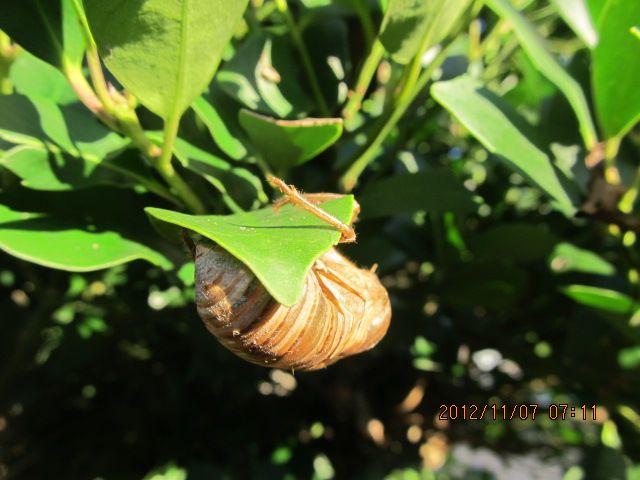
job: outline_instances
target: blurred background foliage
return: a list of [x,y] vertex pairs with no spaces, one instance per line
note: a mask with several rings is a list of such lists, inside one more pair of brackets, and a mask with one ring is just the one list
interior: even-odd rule
[[[375,265],[392,299],[393,317],[388,336],[372,351],[311,374],[257,368],[234,357],[206,332],[194,309],[193,268],[185,249],[162,241],[149,227],[142,206],[177,207],[166,189],[126,138],[95,123],[69,84],[70,70],[56,61],[33,30],[22,40],[29,11],[9,10],[1,22],[0,127],[0,263],[0,479],[53,478],[155,479],[274,478],[504,479],[509,478],[640,479],[640,258],[637,245],[640,132],[637,128],[640,14],[636,0],[436,2],[341,0],[251,1],[209,89],[185,112],[175,150],[179,171],[211,212],[223,214],[263,206],[272,194],[262,179],[272,170],[309,192],[352,190],[362,207],[357,244],[340,249],[360,265]],[[443,404],[540,404],[535,420],[443,420],[438,417]],[[305,132],[294,122],[286,128],[269,118],[336,117]],[[154,114],[139,106],[140,123],[151,140],[162,124]],[[577,418],[549,419],[549,404],[576,406]],[[115,258],[91,258],[92,245],[118,245]],[[596,404],[597,419],[582,420],[580,406]],[[46,223],[22,212],[47,212]],[[449,4],[444,16],[432,5]],[[44,147],[31,139],[49,139]]]

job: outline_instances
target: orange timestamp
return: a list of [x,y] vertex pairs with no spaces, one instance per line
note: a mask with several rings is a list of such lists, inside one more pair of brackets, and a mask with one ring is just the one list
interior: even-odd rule
[[597,404],[590,405],[584,404],[575,406],[562,403],[543,405],[533,403],[531,404],[450,404],[442,404],[439,408],[439,420],[446,420],[524,420],[530,420],[535,421],[541,414],[552,420],[568,420],[572,419],[585,420],[597,420]]

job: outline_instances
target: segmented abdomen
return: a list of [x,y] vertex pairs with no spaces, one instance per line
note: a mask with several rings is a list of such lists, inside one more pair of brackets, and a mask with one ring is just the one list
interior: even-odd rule
[[382,339],[389,326],[391,311],[387,292],[373,272],[358,268],[333,248],[320,258],[307,276],[304,293],[298,303],[288,308],[276,302],[247,267],[220,247],[202,243],[196,246],[196,301],[199,314],[208,329],[226,347],[249,362],[264,366],[302,370],[314,370],[325,367],[344,357],[370,349]]

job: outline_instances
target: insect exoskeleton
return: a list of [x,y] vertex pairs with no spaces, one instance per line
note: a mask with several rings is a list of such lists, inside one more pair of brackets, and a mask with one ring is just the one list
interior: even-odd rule
[[316,370],[327,366],[343,358],[372,348],[383,338],[389,326],[391,311],[387,292],[373,272],[357,267],[335,249],[331,249],[317,261],[306,278],[304,293],[299,301],[290,307],[277,303],[246,266],[220,247],[199,243],[196,247],[196,276],[198,313],[208,329],[224,346],[244,359],[258,365],[299,370]]
[[[263,366],[301,370],[315,370],[323,368],[345,357],[371,349],[384,337],[389,326],[391,315],[389,296],[374,271],[357,267],[333,247],[316,261],[306,277],[303,294],[297,303],[287,308],[273,299],[249,268],[221,247],[210,243],[198,242],[194,251],[196,270],[196,301],[199,314],[208,329],[227,348],[245,360]],[[289,201],[316,214],[316,206],[300,205],[301,194],[274,177],[269,180],[284,191]],[[356,238],[353,230],[322,210],[319,216],[343,230],[343,241],[352,241]]]

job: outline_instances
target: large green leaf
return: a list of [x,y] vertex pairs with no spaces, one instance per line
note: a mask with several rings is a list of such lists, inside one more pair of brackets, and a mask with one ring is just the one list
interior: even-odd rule
[[415,55],[437,44],[447,36],[471,3],[469,0],[390,0],[381,28],[380,39],[385,48],[396,62],[404,64],[409,63]]
[[221,59],[223,51],[247,5],[248,0],[153,0],[137,1],[107,0],[83,0],[92,32],[108,67],[118,80],[148,108],[165,119],[178,117],[208,85]]
[[[303,291],[306,276],[315,260],[336,244],[340,236],[338,231],[321,220],[305,211],[290,205],[286,205],[276,214],[271,207],[247,213],[242,213],[226,216],[193,216],[156,208],[146,208],[147,213],[154,219],[191,230],[217,243],[250,268],[273,297],[279,302],[285,305],[292,305],[299,299]],[[354,203],[351,195],[321,204],[322,208],[334,215],[342,221],[348,222],[352,215]]]
[[239,114],[240,123],[247,133],[251,141],[267,163],[277,171],[285,171],[302,164],[324,151],[339,139],[343,130],[343,121],[339,118],[309,118],[302,120],[281,120],[265,116],[246,110],[241,110]]
[[143,162],[139,155],[131,154],[120,155],[114,158],[102,159],[92,156],[78,157],[58,151],[50,151],[42,147],[26,145],[21,145],[8,150],[4,155],[0,156],[0,165],[10,171],[22,180],[22,185],[30,189],[49,191],[63,191],[89,187],[97,185],[112,185],[130,187],[134,185],[136,181],[145,185],[152,191],[162,194],[163,187],[154,178],[148,167]]
[[33,99],[20,95],[0,96],[0,138],[12,143],[19,144],[41,145],[45,143],[50,143],[65,151],[76,151],[65,127],[65,122],[60,109],[56,104],[45,99]]
[[278,36],[259,31],[246,39],[230,61],[226,63],[216,77],[218,85],[228,94],[249,109],[281,118],[299,117],[309,111],[310,103],[299,83],[298,61],[294,56],[289,42]]
[[41,146],[45,144],[75,156],[79,156],[96,160],[100,160],[125,147],[128,141],[119,135],[109,130],[101,124],[87,110],[71,107],[61,107],[48,99],[35,97],[31,98],[19,95],[0,96],[0,138],[12,143],[26,145]]
[[247,150],[239,137],[241,133],[241,129],[237,127],[237,118],[231,118],[231,115],[236,116],[238,108],[235,103],[217,88],[213,88],[207,96],[201,96],[193,103],[192,107],[197,115],[207,128],[216,144],[225,154],[234,159],[239,160],[247,156]]
[[560,173],[555,169],[547,155],[522,133],[517,125],[513,123],[514,114],[491,92],[477,85],[469,77],[460,77],[453,80],[435,83],[431,90],[433,97],[448,110],[491,152],[499,156],[511,168],[519,173],[558,202],[562,208],[570,212],[575,211],[570,193],[561,182]]
[[[29,192],[23,201],[14,202],[14,197],[0,195],[0,248],[13,256],[48,267],[71,271],[93,271],[136,260],[142,259],[165,269],[171,268],[172,264],[164,255],[151,248],[146,239],[155,240],[141,216],[141,210],[134,208],[140,201],[139,196],[132,193],[125,194],[121,191],[92,189],[81,192],[71,192],[48,194]],[[110,199],[105,203],[104,198]]]
[[594,147],[597,140],[595,129],[587,101],[582,88],[576,80],[570,76],[550,52],[545,42],[532,25],[522,14],[512,6],[509,0],[487,0],[487,5],[500,16],[509,21],[512,26],[521,46],[536,67],[546,77],[563,93],[572,107],[577,117],[580,126],[580,130],[586,146],[590,149]]
[[361,218],[372,218],[390,216],[402,213],[411,213],[421,210],[429,212],[453,212],[461,214],[468,213],[474,209],[472,195],[450,171],[442,169],[412,174],[399,174],[367,185],[358,199],[362,209]]
[[0,158],[0,166],[9,170],[22,179],[22,185],[31,189],[57,191],[89,186],[97,184],[116,184],[123,180],[113,172],[101,167],[97,163],[93,164],[76,157],[57,152],[50,152],[43,147],[17,146]]
[[622,293],[613,290],[585,285],[570,285],[565,287],[561,290],[564,294],[581,304],[610,312],[622,314],[629,314],[637,306],[630,297]]
[[640,21],[640,2],[633,0],[622,1],[618,0],[607,0],[597,21],[597,29],[601,38],[594,51],[592,68],[594,99],[599,121],[606,137],[622,136],[640,120],[640,89],[638,85],[640,81],[640,40],[632,34],[631,28]]
[[31,97],[43,97],[56,103],[62,105],[70,104],[78,101],[78,97],[70,86],[69,82],[61,72],[49,64],[30,54],[25,51],[18,55],[15,61],[11,64],[10,75],[11,80],[17,93]]
[[25,49],[40,58],[57,67],[61,68],[68,64],[78,67],[82,62],[85,46],[84,39],[72,0],[23,0],[19,1],[6,1],[2,3],[2,15],[0,15],[0,28]]

